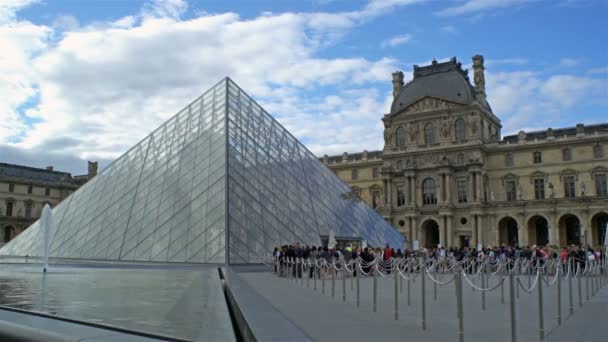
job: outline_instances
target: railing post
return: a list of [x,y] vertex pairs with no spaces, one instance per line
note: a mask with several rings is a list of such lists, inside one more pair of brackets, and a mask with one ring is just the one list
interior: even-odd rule
[[[433,296],[435,302],[437,299],[437,284],[434,280],[433,283]],[[437,277],[437,261],[436,261],[433,267],[433,275],[436,280]]]
[[376,264],[372,266],[373,270],[373,312],[377,312],[377,261],[376,259]]
[[589,271],[588,273],[589,267],[589,260],[587,260],[585,264],[585,278],[586,296],[586,301],[589,301]]
[[355,270],[356,282],[356,304],[358,308],[360,305],[360,278],[362,270],[361,265],[360,267],[360,262],[358,259],[355,264],[355,268],[356,267],[359,269]]
[[558,326],[561,326],[562,321],[561,312],[562,311],[561,306],[561,264],[562,263],[558,262],[558,267],[556,268],[557,284],[557,320]]
[[331,281],[331,297],[334,298],[335,296],[335,277],[336,273],[335,266],[335,261],[330,265],[331,267],[331,276],[332,274]]
[[577,275],[578,281],[578,291],[579,303],[579,307],[582,307],[582,290],[581,281],[582,271],[581,267],[580,262],[577,262],[577,267],[578,273],[577,271],[578,277]]
[[515,285],[514,276],[513,272],[509,272],[508,279],[509,277],[509,289],[510,309],[511,331],[511,342],[517,342],[517,337],[516,304],[516,300],[514,294],[514,289]]
[[501,262],[502,268],[501,272],[499,274],[501,277],[501,286],[500,284],[501,292],[501,304],[504,304],[504,277],[505,273],[506,263]]
[[345,279],[346,271],[346,264],[347,263],[343,262],[342,275],[342,296],[343,302],[346,302],[346,277]]
[[317,289],[317,278],[320,273],[320,272],[317,267],[316,261],[315,261],[312,266],[313,268],[313,283],[314,291],[318,290]]
[[[399,319],[398,299],[399,299],[398,295],[399,279],[398,273],[396,267],[393,269],[394,277],[394,319],[397,320]],[[396,265],[395,263],[392,264]]]
[[[323,270],[324,272],[323,268],[320,272],[320,276],[322,284],[322,294],[325,294],[325,278],[323,274]],[[326,262],[325,260],[323,263],[323,266],[325,266]]]
[[[486,287],[486,278],[487,264],[485,261],[482,266],[481,275],[481,285],[482,289],[485,289]],[[486,296],[485,291],[482,290],[481,292],[482,300],[482,311],[485,311],[486,309]]]
[[455,282],[457,309],[458,327],[457,336],[459,342],[464,342],[464,333],[463,312],[463,308],[462,275],[462,270],[458,268],[455,275],[456,277]]
[[539,340],[544,340],[544,327],[543,308],[542,281],[543,283],[542,277],[541,270],[539,267],[537,275],[538,279],[537,281],[538,293],[538,324],[539,336]]
[[422,318],[422,329],[426,331],[426,309],[425,282],[426,274],[425,276],[426,265],[426,261],[423,257],[422,261],[423,261],[420,269],[421,275],[420,273],[421,279],[421,300],[422,306],[421,304],[422,310],[421,309]]
[[568,263],[568,279],[569,287],[568,285],[569,291],[569,315],[572,315],[574,311],[573,299],[572,278],[573,266],[572,268],[573,260],[569,258]]

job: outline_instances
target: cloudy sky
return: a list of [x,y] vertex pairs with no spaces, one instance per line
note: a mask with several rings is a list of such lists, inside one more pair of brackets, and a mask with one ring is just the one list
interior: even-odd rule
[[608,28],[605,18],[608,13],[608,0],[383,0],[357,1],[338,0],[278,1],[93,0],[0,0],[0,161],[42,167],[48,165],[77,174],[86,172],[86,160],[99,160],[102,168],[219,80],[229,75],[318,156],[382,148],[381,116],[389,111],[391,96],[391,72],[402,69],[410,80],[412,65],[456,57],[469,67],[473,54],[485,55],[488,100],[503,123],[503,133],[608,121]]

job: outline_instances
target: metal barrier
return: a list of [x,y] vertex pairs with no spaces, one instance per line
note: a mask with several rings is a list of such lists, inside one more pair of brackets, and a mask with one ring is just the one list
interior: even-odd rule
[[[555,318],[558,326],[562,326],[562,280],[568,280],[568,316],[574,315],[573,280],[577,280],[579,307],[583,306],[582,293],[582,277],[585,281],[585,298],[588,302],[608,281],[608,270],[605,260],[598,261],[570,258],[562,263],[561,259],[510,259],[493,261],[486,259],[465,259],[459,261],[447,258],[436,258],[419,257],[364,260],[358,258],[347,261],[341,258],[330,263],[321,258],[315,260],[295,258],[272,259],[268,264],[273,266],[276,275],[289,278],[293,277],[295,281],[305,276],[313,279],[314,290],[317,291],[317,278],[322,280],[322,293],[325,294],[325,279],[328,272],[331,279],[331,298],[335,297],[335,286],[336,276],[339,271],[342,282],[342,302],[346,302],[346,278],[351,277],[351,290],[356,289],[356,306],[360,307],[361,286],[359,279],[363,276],[371,277],[373,282],[372,295],[372,312],[378,312],[378,277],[388,278],[392,276],[394,280],[394,319],[399,321],[399,297],[403,292],[403,281],[406,281],[407,306],[411,305],[410,284],[420,276],[421,286],[421,330],[427,330],[426,285],[427,277],[433,284],[433,299],[437,300],[437,288],[454,283],[456,301],[457,339],[462,342],[465,338],[463,304],[463,290],[465,282],[474,291],[480,291],[482,310],[486,311],[486,292],[491,292],[500,288],[501,304],[505,304],[504,286],[506,281],[508,289],[510,336],[512,342],[518,341],[517,302],[520,290],[530,294],[536,291],[538,311],[538,340],[543,341],[546,337],[543,287],[556,287],[557,293],[556,303],[557,311]],[[302,272],[292,271],[299,265]],[[476,283],[478,277],[481,283],[479,287]],[[496,283],[491,285],[491,279],[496,279]],[[527,277],[527,287],[523,282]]]

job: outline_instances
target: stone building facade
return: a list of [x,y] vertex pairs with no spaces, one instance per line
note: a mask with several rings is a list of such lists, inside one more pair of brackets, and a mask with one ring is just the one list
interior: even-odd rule
[[417,240],[421,246],[432,247],[438,244],[451,247],[506,244],[513,245],[560,245],[584,243],[595,245],[603,243],[605,228],[608,223],[608,124],[586,125],[578,124],[574,127],[530,132],[521,131],[516,135],[501,137],[501,122],[486,100],[483,57],[477,54],[473,59],[473,85],[469,80],[467,72],[455,58],[443,63],[434,62],[427,66],[414,66],[413,79],[405,85],[403,72],[393,72],[393,101],[390,113],[383,116],[385,145],[384,150],[322,157],[323,161],[364,200],[374,207],[411,242]]
[[52,166],[42,169],[19,165],[0,163],[0,247],[22,232],[39,218],[43,207],[48,202],[53,208],[82,185],[97,174],[97,162],[89,162],[87,174],[72,177],[71,173],[55,171]]

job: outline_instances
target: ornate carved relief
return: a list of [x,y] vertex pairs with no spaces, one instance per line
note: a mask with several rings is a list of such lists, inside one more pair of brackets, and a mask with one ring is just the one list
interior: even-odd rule
[[403,112],[407,113],[422,112],[438,110],[447,109],[450,107],[451,103],[447,101],[438,98],[430,97],[425,97],[419,100],[406,108]]
[[478,120],[476,116],[472,115],[468,120],[468,125],[470,129],[471,134],[475,136],[477,135],[478,131],[478,127],[479,125]]
[[418,123],[412,122],[408,122],[407,125],[408,135],[409,137],[411,142],[416,142],[418,139],[419,130],[419,126]]
[[451,121],[446,117],[444,117],[443,120],[441,128],[441,136],[445,139],[449,137],[451,132]]

